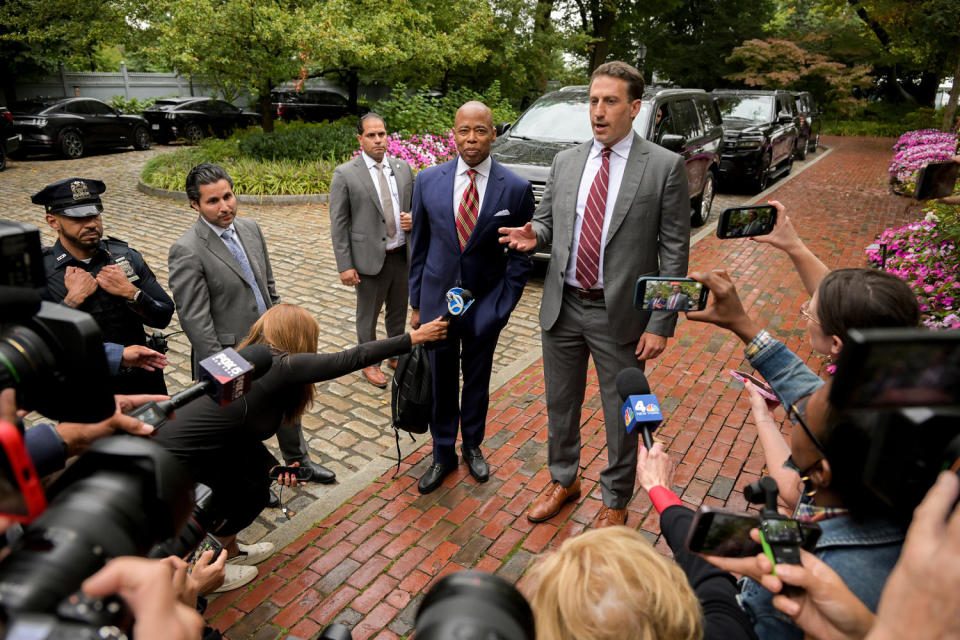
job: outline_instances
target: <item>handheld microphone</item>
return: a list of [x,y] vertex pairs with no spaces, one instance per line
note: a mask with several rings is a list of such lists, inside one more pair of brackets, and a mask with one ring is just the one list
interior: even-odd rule
[[272,355],[268,346],[260,344],[253,344],[242,349],[239,353],[230,348],[226,349],[199,362],[199,382],[191,387],[171,396],[168,400],[146,403],[127,414],[157,428],[164,423],[172,412],[204,395],[209,395],[219,406],[224,406],[248,392],[254,380],[266,373],[272,365]]
[[624,402],[622,410],[622,415],[627,433],[632,433],[634,429],[639,428],[645,447],[649,450],[653,445],[653,434],[663,420],[660,404],[656,396],[650,393],[650,386],[643,372],[635,367],[623,369],[617,376],[616,385],[618,394]]
[[474,303],[474,298],[472,292],[455,286],[446,293],[446,297],[448,310],[443,316],[443,321],[449,321],[464,314],[469,307]]

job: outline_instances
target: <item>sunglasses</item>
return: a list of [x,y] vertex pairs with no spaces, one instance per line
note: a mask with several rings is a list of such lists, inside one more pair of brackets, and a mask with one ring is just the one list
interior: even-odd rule
[[800,314],[805,317],[808,321],[813,322],[819,325],[820,323],[818,319],[809,312],[811,300],[808,300],[801,304],[800,309]]

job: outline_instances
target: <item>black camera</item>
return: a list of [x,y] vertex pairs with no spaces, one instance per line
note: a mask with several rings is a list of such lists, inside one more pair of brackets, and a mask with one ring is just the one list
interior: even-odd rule
[[217,529],[223,522],[223,518],[218,516],[213,506],[214,502],[212,490],[204,484],[197,484],[194,488],[194,508],[182,531],[176,536],[159,543],[150,550],[147,557],[160,559],[171,556],[185,558],[196,549],[208,533]]
[[115,412],[115,402],[110,390],[109,373],[99,326],[90,315],[64,306],[42,301],[40,293],[45,285],[39,231],[30,225],[0,221],[0,263],[3,267],[0,288],[0,389],[10,387],[16,388],[18,406],[23,409],[36,410],[53,419],[94,424],[109,417]]
[[761,544],[764,552],[773,564],[800,564],[800,549],[804,539],[798,521],[786,517],[779,513],[777,503],[779,490],[775,480],[768,475],[744,488],[744,496],[750,503],[761,504],[761,520],[759,528]]
[[452,638],[467,640],[535,640],[535,625],[532,610],[523,595],[512,585],[500,578],[480,571],[467,570],[453,573],[441,578],[426,595],[417,612],[415,620],[415,635],[418,640],[445,640]]
[[145,554],[159,541],[178,536],[194,507],[193,486],[184,467],[169,453],[148,440],[122,435],[97,441],[56,481],[49,492],[50,507],[24,530],[23,535],[13,543],[10,554],[0,563],[0,613],[7,627],[7,637],[51,638],[58,637],[123,637],[124,626],[132,622],[120,600],[87,602],[78,591],[82,582],[113,557]]

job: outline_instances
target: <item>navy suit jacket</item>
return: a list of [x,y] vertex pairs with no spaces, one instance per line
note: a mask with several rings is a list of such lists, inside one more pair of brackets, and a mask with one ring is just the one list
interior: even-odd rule
[[457,158],[446,163],[424,170],[417,176],[413,192],[410,272],[410,306],[419,310],[422,323],[432,320],[447,312],[446,291],[458,285],[474,294],[475,303],[458,323],[464,333],[478,337],[494,336],[502,329],[521,296],[533,263],[527,255],[506,248],[499,241],[498,227],[521,227],[531,219],[535,206],[531,184],[493,160],[476,226],[461,253],[457,236],[453,208],[454,188]]

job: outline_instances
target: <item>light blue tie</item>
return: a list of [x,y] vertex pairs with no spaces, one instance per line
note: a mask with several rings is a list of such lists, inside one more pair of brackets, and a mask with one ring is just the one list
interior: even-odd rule
[[256,300],[259,313],[261,316],[266,310],[266,306],[261,293],[250,264],[244,250],[235,236],[234,229],[228,229],[221,234],[225,244],[239,265],[244,276],[254,293]]

